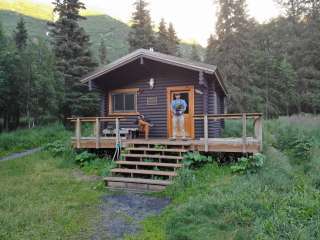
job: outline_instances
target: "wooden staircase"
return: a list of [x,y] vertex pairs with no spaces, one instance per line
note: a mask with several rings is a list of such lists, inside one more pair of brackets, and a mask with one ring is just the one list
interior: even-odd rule
[[111,176],[104,179],[108,188],[113,189],[124,189],[138,191],[160,191],[165,189],[165,187],[171,184],[174,177],[177,176],[177,170],[183,166],[182,162],[184,154],[190,150],[190,143],[186,142],[166,142],[163,144],[148,143],[148,140],[135,143],[130,143],[124,150],[121,156],[121,160],[117,161],[117,168],[112,169]]

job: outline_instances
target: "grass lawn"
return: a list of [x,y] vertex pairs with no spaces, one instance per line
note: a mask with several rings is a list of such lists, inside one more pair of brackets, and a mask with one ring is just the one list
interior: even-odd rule
[[0,158],[11,154],[16,152],[20,152],[29,149],[42,146],[48,143],[50,143],[56,140],[67,140],[71,136],[70,132],[66,131],[63,125],[59,123],[55,123],[47,126],[43,126],[30,129],[20,129],[16,131],[7,133],[0,133]]
[[[143,222],[143,230],[140,235],[127,237],[127,240],[184,240],[257,239],[261,240],[270,239],[320,240],[320,118],[297,118],[293,117],[265,122],[264,140],[265,138],[264,152],[266,159],[263,167],[257,173],[237,174],[231,172],[230,165],[220,166],[213,164],[206,165],[199,169],[183,171],[172,186],[171,185],[162,195],[172,198],[172,202],[160,216],[149,218]],[[236,129],[231,127],[232,132]]]
[[12,240],[19,239],[33,240],[40,239],[88,239],[91,231],[92,221],[97,218],[98,214],[97,206],[100,198],[103,192],[95,189],[101,182],[91,181],[83,181],[75,178],[72,173],[74,171],[71,166],[66,166],[65,160],[58,158],[53,158],[49,153],[41,152],[27,157],[5,162],[0,162],[0,239],[8,239]]

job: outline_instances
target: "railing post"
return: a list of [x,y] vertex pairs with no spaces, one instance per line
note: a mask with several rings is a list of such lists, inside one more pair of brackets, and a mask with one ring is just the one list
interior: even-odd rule
[[243,153],[246,153],[247,138],[246,134],[247,136],[247,127],[246,129],[247,122],[247,118],[246,113],[243,113],[242,116],[242,149]]
[[262,151],[262,140],[263,142],[262,135],[263,135],[262,130],[262,117],[257,117],[256,119],[255,117],[254,124],[254,133],[255,137],[258,141],[260,145],[260,151]]
[[208,152],[208,116],[206,113],[204,116],[204,134],[205,148],[205,152]]
[[76,127],[75,131],[76,137],[76,147],[79,148],[80,148],[80,144],[81,132],[81,123],[80,118],[77,118],[76,121]]
[[120,139],[119,123],[119,118],[116,118],[116,142],[119,143]]
[[95,128],[96,142],[96,148],[100,148],[100,123],[99,118],[96,118]]

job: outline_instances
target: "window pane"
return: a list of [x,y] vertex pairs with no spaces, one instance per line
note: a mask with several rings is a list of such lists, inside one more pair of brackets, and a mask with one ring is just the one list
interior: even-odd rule
[[135,105],[135,94],[125,94],[125,111],[134,111],[136,110]]
[[114,97],[112,98],[113,104],[113,112],[120,112],[124,111],[124,98],[123,94],[119,93],[121,94],[115,94],[111,95]]

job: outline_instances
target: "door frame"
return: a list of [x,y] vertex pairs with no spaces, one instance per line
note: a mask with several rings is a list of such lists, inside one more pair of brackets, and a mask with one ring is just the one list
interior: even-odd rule
[[171,115],[171,92],[182,91],[184,91],[189,92],[190,96],[189,97],[189,113],[191,117],[191,131],[190,136],[193,140],[195,138],[195,134],[194,115],[194,106],[194,86],[192,85],[186,85],[188,86],[183,86],[167,87],[167,137],[171,137],[172,129],[172,123],[170,113]]

